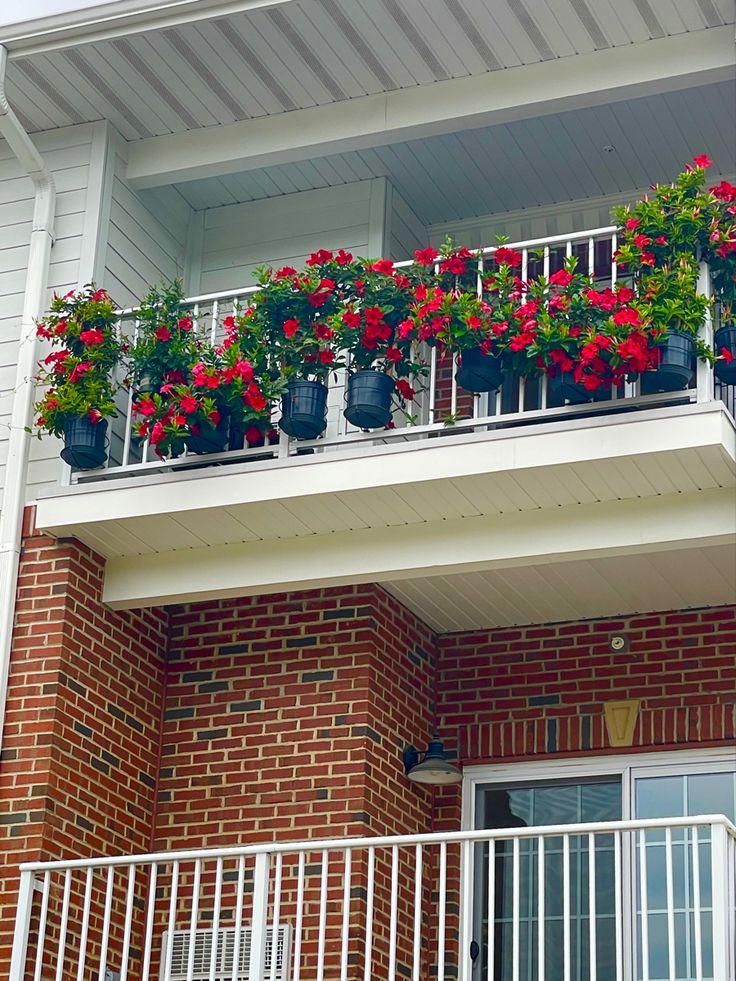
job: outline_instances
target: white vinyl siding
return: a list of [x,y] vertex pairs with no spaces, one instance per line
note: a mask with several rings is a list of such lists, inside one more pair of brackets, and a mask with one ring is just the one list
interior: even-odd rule
[[206,293],[254,285],[254,270],[261,264],[302,266],[310,253],[320,248],[337,250],[343,248],[357,255],[366,255],[369,249],[371,214],[371,192],[375,181],[362,181],[335,187],[305,191],[268,199],[216,208],[204,212],[202,234],[203,242],[199,291]]
[[[4,473],[7,456],[8,426],[12,403],[34,201],[34,188],[4,141],[0,142],[0,488],[4,483]],[[37,135],[35,141],[54,177],[57,190],[54,245],[52,249],[49,282],[49,301],[53,291],[63,293],[75,287],[89,271],[81,269],[82,257],[87,251],[90,229],[87,200],[94,127],[89,124]],[[57,482],[59,474],[58,448],[54,439],[32,442],[27,499],[32,500],[42,486]]]
[[124,162],[116,153],[110,193],[108,233],[103,284],[117,303],[123,307],[133,306],[146,294],[149,285],[183,275],[190,208],[172,188],[165,188],[139,193],[133,190],[123,178]]
[[610,211],[614,205],[636,200],[644,195],[646,191],[633,191],[627,194],[568,201],[557,205],[534,207],[517,211],[480,216],[462,221],[442,223],[428,226],[428,237],[433,244],[439,245],[447,235],[459,243],[474,247],[494,245],[498,235],[504,235],[512,242],[523,241],[572,232],[609,226],[612,222]]
[[389,245],[389,257],[397,261],[412,259],[416,250],[425,247],[429,241],[428,230],[397,191],[393,189],[390,196],[390,208],[388,213],[389,233],[388,237]]

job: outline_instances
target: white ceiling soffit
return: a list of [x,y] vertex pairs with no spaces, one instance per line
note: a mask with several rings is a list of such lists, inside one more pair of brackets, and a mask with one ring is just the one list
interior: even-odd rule
[[[385,176],[422,223],[429,225],[549,206],[557,208],[544,227],[522,228],[515,237],[527,238],[569,230],[556,225],[560,205],[583,198],[622,197],[651,183],[671,179],[698,152],[707,152],[716,162],[708,177],[716,183],[722,176],[733,176],[733,134],[736,130],[736,94],[732,83],[726,82],[493,126],[342,153],[175,184],[176,189],[196,211]],[[611,201],[605,199],[597,212],[579,216],[584,228],[608,224]],[[605,152],[603,146],[614,144],[616,152]],[[643,131],[651,136],[646,142],[638,138]],[[534,220],[527,212],[522,220]],[[156,188],[144,193],[155,195]]]
[[383,583],[384,587],[410,610],[438,633],[447,633],[537,623],[619,616],[673,609],[701,608],[736,602],[736,560],[733,543],[706,547],[587,559],[535,567],[531,566]]
[[9,6],[0,11],[0,42],[17,58],[44,51],[51,51],[87,42],[113,38],[217,17],[295,2],[295,0],[110,0],[43,0],[48,15],[32,17],[21,21],[16,19],[15,12],[28,14],[30,7],[19,0],[10,0]]
[[[720,27],[734,23],[733,0],[471,0],[290,0],[285,4],[249,10],[219,18],[213,5],[204,20],[135,33],[128,27],[122,36],[62,49],[30,52],[14,43],[8,82],[9,99],[33,132],[105,117],[130,141],[337,103],[368,96],[567,58]],[[197,0],[185,15],[208,10],[204,3],[223,4],[226,0]]]

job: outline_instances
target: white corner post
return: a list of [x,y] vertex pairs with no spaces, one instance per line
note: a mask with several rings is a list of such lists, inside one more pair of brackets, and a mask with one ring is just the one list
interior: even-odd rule
[[34,887],[34,872],[30,870],[25,870],[20,873],[20,884],[16,910],[16,916],[11,961],[8,981],[24,981],[26,974],[27,949]]
[[729,868],[728,843],[728,833],[725,823],[714,823],[711,826],[712,902],[713,981],[732,981],[729,966],[732,955],[730,944],[734,940],[731,929],[730,894],[728,879]]
[[33,380],[37,356],[36,321],[44,312],[53,233],[56,194],[54,181],[37,149],[23,128],[7,101],[5,90],[5,74],[8,56],[6,49],[0,44],[0,137],[4,138],[34,185],[35,199],[18,352],[18,359],[10,424],[4,491],[0,516],[0,747],[5,711],[23,516],[31,435],[24,430],[31,424],[34,391]]
[[[709,402],[715,399],[715,388],[714,373],[709,363],[699,359],[697,363],[696,374],[697,402]],[[712,290],[709,265],[704,262],[700,262],[697,286],[698,293],[712,300]],[[706,312],[705,318],[700,330],[700,339],[712,349],[713,343],[713,321],[710,307]]]

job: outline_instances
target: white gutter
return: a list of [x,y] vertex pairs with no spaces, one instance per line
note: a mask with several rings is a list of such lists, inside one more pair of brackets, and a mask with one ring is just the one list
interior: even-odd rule
[[69,0],[69,8],[53,15],[24,22],[4,24],[0,21],[0,43],[8,49],[11,60],[67,47],[180,25],[285,5],[296,0],[118,0],[80,8],[79,3]]
[[23,517],[31,436],[24,429],[31,424],[34,393],[33,378],[37,359],[36,322],[44,313],[53,233],[56,193],[54,181],[37,149],[21,125],[7,101],[5,90],[5,74],[8,57],[6,48],[0,44],[0,137],[4,137],[18,160],[34,184],[35,200],[23,306],[14,397],[12,406],[2,510],[0,514],[0,747],[5,712]]

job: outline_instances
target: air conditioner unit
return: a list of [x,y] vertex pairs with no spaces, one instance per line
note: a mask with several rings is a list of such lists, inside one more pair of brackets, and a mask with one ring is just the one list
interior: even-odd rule
[[[193,934],[190,930],[178,930],[173,932],[173,948],[170,969],[166,970],[166,953],[168,942],[168,931],[163,934],[160,981],[187,981],[191,936],[194,940],[194,965],[192,981],[210,981],[210,968],[212,951],[213,933],[212,929],[196,929]],[[214,981],[233,981],[233,961],[235,934],[234,928],[220,928],[217,934],[217,948]],[[291,929],[290,925],[278,925],[275,954],[276,962],[275,981],[287,981],[290,977]],[[240,933],[237,981],[249,981],[249,970],[251,943],[251,928],[241,928]],[[270,981],[272,958],[274,953],[273,938],[273,929],[269,927],[266,931],[265,967],[264,974]]]

